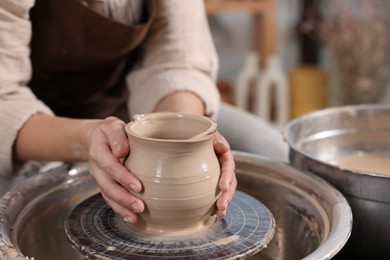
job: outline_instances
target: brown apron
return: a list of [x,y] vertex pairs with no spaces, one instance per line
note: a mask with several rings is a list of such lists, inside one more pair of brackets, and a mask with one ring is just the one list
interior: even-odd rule
[[154,17],[153,1],[147,1],[148,5],[144,9],[143,19],[139,25],[125,25],[103,16],[75,0],[37,0],[35,5],[30,12],[32,24],[31,58],[33,70],[33,75],[29,85],[35,95],[49,106],[57,115],[78,118],[103,118],[114,114],[126,104],[128,94],[124,81],[124,77],[136,59],[137,49],[146,37]]

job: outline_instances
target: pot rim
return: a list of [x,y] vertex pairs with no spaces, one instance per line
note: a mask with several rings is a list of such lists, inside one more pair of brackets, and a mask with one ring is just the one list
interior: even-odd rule
[[282,134],[284,140],[289,146],[293,151],[306,157],[317,163],[326,165],[329,169],[336,170],[347,175],[362,176],[360,177],[373,178],[390,179],[390,175],[383,174],[352,169],[338,167],[335,165],[325,161],[322,161],[302,150],[297,147],[296,142],[293,142],[291,137],[291,130],[294,126],[299,124],[312,118],[317,118],[334,114],[338,114],[346,112],[351,113],[353,110],[355,114],[359,111],[378,110],[390,110],[390,104],[362,104],[358,105],[348,105],[328,108],[314,111],[306,113],[300,116],[295,118],[290,121],[283,127]]
[[[303,258],[305,260],[330,259],[336,255],[345,245],[351,235],[352,229],[353,217],[351,207],[342,193],[322,178],[314,174],[303,171],[287,163],[280,161],[274,161],[259,155],[244,152],[234,151],[233,150],[234,158],[240,162],[249,162],[267,170],[276,168],[278,171],[272,174],[279,175],[288,172],[284,177],[285,181],[289,183],[289,178],[293,179],[306,186],[315,192],[318,192],[319,190],[326,191],[327,199],[330,199],[331,208],[330,212],[322,208],[326,213],[336,217],[332,219],[328,234],[324,241],[312,252]],[[338,247],[334,247],[336,240],[338,243]],[[323,206],[318,200],[318,205]],[[299,182],[300,179],[303,182]]]
[[[172,112],[151,112],[153,113],[140,114],[134,115],[133,120],[125,125],[125,130],[129,137],[130,136],[139,139],[151,141],[166,142],[188,143],[193,142],[197,142],[208,139],[216,132],[217,128],[217,124],[211,119],[206,116],[186,113]],[[133,131],[132,127],[137,124],[145,124],[148,120],[161,121],[165,121],[167,122],[180,120],[184,122],[186,120],[196,121],[207,124],[210,126],[202,131],[204,132],[195,134],[193,137],[186,139],[165,139],[149,137],[138,134],[134,131]]]

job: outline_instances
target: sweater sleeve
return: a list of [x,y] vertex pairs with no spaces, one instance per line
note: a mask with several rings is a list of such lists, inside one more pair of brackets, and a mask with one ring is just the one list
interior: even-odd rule
[[130,93],[130,97],[128,105],[131,115],[153,111],[157,103],[165,96],[175,91],[184,90],[197,94],[204,102],[206,109],[206,114],[215,119],[219,110],[220,98],[215,82],[218,68],[218,59],[209,29],[203,1],[197,0],[180,0],[160,1],[156,0],[157,14],[145,43],[142,48],[140,58],[134,70],[127,76],[126,80]]
[[34,5],[34,0],[20,0],[16,1],[10,0],[2,0],[0,3],[0,101],[0,166],[0,175],[10,175],[13,171],[13,146],[19,130],[28,119],[35,113],[45,113],[52,114],[51,110],[35,97],[31,91],[26,85],[31,76],[31,66],[29,56],[30,52],[29,48],[29,44],[31,36],[31,25],[29,21],[29,10]]

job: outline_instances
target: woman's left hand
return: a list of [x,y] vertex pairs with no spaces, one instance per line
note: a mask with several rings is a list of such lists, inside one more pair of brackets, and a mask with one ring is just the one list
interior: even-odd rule
[[233,198],[235,191],[237,187],[237,180],[235,174],[235,164],[231,149],[228,143],[224,137],[217,131],[214,138],[214,149],[217,155],[219,162],[221,166],[221,175],[219,183],[219,187],[222,193],[218,200],[216,204],[217,208],[216,216],[222,217],[226,215],[226,211],[230,202]]
[[[221,217],[225,216],[227,208],[233,197],[237,186],[237,181],[235,175],[235,165],[232,153],[229,145],[225,138],[217,131],[214,137],[214,149],[218,158],[221,168],[221,175],[219,183],[219,187],[222,193],[217,202],[217,210],[216,214]],[[166,111],[188,113],[201,115],[205,115],[205,109],[203,101],[194,93],[187,91],[176,91],[163,98],[157,105],[155,109],[156,112]]]

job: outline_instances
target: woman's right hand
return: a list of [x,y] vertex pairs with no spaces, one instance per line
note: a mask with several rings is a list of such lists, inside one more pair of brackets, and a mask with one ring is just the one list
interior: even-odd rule
[[128,140],[124,129],[125,123],[117,118],[111,117],[99,120],[66,118],[38,113],[30,117],[20,130],[14,145],[15,160],[25,161],[30,160],[61,161],[89,161],[89,170],[90,174],[95,180],[100,189],[105,200],[110,207],[127,221],[133,223],[137,221],[139,213],[143,212],[144,208],[144,202],[128,190],[132,190],[136,193],[142,191],[142,185],[138,178],[127,169],[122,163],[129,154],[130,150]]
[[90,175],[94,178],[102,193],[103,197],[108,205],[118,214],[123,217],[125,221],[132,223],[136,223],[138,218],[138,214],[144,211],[144,204],[142,200],[132,194],[129,190],[139,193],[142,189],[142,185],[139,179],[124,166],[123,162],[130,152],[130,148],[126,134],[124,129],[125,123],[117,118],[110,117],[103,120],[96,120],[89,131],[89,167]]

